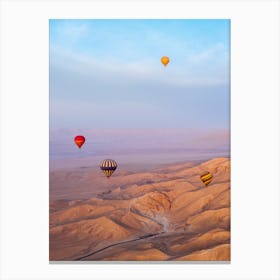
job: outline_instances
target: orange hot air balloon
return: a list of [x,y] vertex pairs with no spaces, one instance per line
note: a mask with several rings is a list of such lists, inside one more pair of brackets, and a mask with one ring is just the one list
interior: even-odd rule
[[166,67],[169,62],[169,57],[165,56],[164,55],[161,59],[162,64]]
[[79,148],[83,147],[82,146],[85,142],[85,137],[81,135],[79,135],[75,137],[74,140],[74,141]]

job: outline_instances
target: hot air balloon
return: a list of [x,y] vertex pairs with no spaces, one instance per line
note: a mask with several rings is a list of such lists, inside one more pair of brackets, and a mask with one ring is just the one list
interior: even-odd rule
[[166,67],[169,62],[169,57],[165,56],[164,55],[161,59],[162,64]]
[[206,186],[211,183],[211,182],[213,178],[213,175],[209,172],[207,171],[203,173],[200,177],[201,180],[205,185]]
[[111,159],[106,159],[101,163],[100,168],[104,173],[107,178],[108,178],[113,174],[117,167],[117,165],[116,161],[115,161]]
[[81,135],[79,135],[75,137],[74,140],[74,141],[79,148],[83,147],[82,146],[85,142],[85,137]]

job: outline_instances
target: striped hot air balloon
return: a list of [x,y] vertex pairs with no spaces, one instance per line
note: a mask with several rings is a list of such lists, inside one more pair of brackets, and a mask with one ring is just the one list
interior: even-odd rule
[[107,178],[108,178],[113,174],[117,167],[117,165],[116,161],[115,161],[111,159],[106,159],[101,163],[100,168],[104,173]]
[[210,172],[206,171],[208,172],[204,172],[200,177],[201,180],[205,185],[206,186],[211,183],[212,179],[213,181],[213,176]]

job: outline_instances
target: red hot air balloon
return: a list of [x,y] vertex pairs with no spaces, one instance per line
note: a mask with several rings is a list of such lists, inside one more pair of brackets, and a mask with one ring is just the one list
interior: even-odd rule
[[74,140],[74,141],[79,148],[83,147],[82,146],[85,142],[85,137],[81,135],[79,135],[75,137]]

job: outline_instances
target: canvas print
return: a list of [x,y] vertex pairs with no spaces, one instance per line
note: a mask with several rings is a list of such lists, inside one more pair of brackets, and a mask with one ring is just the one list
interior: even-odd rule
[[136,261],[149,262],[230,261],[230,40],[230,20],[221,19],[50,19],[49,24],[49,148],[49,261]]

